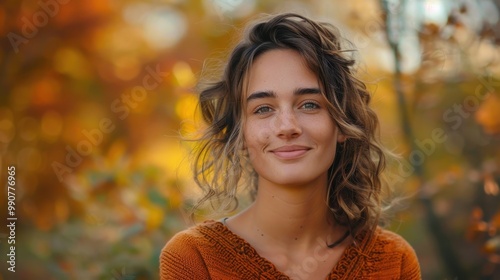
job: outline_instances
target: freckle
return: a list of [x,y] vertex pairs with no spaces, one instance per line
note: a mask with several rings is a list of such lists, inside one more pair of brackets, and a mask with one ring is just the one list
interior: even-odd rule
[[261,236],[264,236],[264,234],[261,234]]
[[295,237],[295,241],[296,240],[299,238]]

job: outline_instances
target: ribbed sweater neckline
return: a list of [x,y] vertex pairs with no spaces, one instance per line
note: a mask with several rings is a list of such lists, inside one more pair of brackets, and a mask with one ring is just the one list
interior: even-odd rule
[[[278,270],[274,264],[269,260],[261,256],[253,246],[244,239],[232,231],[221,221],[208,220],[200,224],[199,230],[204,233],[212,237],[223,246],[228,249],[233,251],[235,254],[244,256],[245,258],[249,258],[249,263],[255,264],[256,269],[261,269],[266,275],[274,277],[281,280],[290,279],[285,273]],[[367,234],[368,230],[356,235],[355,242],[351,242],[342,254],[341,258],[334,266],[325,279],[342,279],[361,267],[363,267],[357,263],[366,258],[366,254],[360,253],[369,251],[373,245],[372,239],[373,235]]]

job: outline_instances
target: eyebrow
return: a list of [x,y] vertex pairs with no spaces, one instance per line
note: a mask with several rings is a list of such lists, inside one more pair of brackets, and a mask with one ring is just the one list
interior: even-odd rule
[[[247,102],[248,102],[255,99],[266,98],[276,98],[277,94],[273,91],[268,90],[270,91],[258,91],[250,94],[247,98]],[[295,89],[293,94],[296,95],[316,94],[320,94],[321,92],[319,88],[299,88]]]

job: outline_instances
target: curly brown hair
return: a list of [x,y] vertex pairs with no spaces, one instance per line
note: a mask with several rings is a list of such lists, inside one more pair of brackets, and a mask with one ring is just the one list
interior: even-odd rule
[[204,191],[204,195],[198,202],[195,209],[207,201],[218,202],[219,209],[227,210],[229,205],[236,207],[232,202],[237,202],[237,189],[243,185],[252,187],[256,192],[256,175],[249,163],[248,155],[244,154],[242,129],[244,96],[246,79],[253,62],[259,55],[274,49],[292,49],[301,54],[309,68],[317,75],[322,93],[327,100],[329,113],[347,140],[337,147],[335,160],[328,171],[329,181],[327,196],[327,203],[336,222],[348,227],[350,234],[354,236],[361,230],[374,228],[378,223],[381,210],[381,173],[385,166],[384,150],[378,139],[378,119],[374,111],[369,107],[370,95],[364,83],[353,75],[355,60],[349,56],[354,50],[343,48],[343,44],[351,44],[341,37],[337,28],[330,24],[314,21],[298,14],[287,13],[273,16],[250,26],[242,40],[235,47],[230,56],[221,79],[205,87],[199,95],[199,102],[203,119],[208,125],[194,154],[193,168],[195,181]]

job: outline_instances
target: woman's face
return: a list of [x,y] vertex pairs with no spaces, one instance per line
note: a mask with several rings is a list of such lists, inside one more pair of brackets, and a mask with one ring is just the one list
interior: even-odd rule
[[330,116],[327,107],[327,101],[321,93],[317,76],[306,66],[305,61],[297,51],[278,49],[265,52],[256,59],[250,69],[248,79],[248,88],[244,103],[245,117],[243,130],[245,147],[248,151],[251,164],[259,176],[260,181],[267,181],[274,184],[296,186],[318,182],[327,182],[327,172],[334,160],[337,141],[343,141],[344,137],[339,132],[337,126]]

